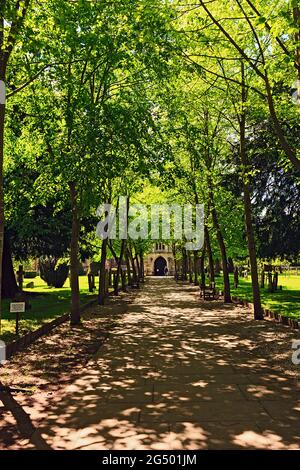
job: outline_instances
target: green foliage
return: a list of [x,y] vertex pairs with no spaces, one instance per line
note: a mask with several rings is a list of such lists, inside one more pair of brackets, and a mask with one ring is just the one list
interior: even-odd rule
[[[247,256],[242,187],[249,180],[253,192],[254,218],[259,254],[263,257],[296,257],[299,253],[298,177],[290,153],[299,158],[299,109],[291,97],[292,86],[296,79],[295,51],[299,45],[296,38],[299,27],[293,14],[294,3],[259,0],[202,1],[192,6],[187,1],[137,0],[110,2],[45,0],[30,3],[21,23],[17,20],[24,14],[27,2],[6,1],[0,8],[4,20],[2,41],[3,51],[11,51],[7,71],[8,98],[5,137],[4,185],[5,217],[14,257],[18,259],[45,256],[59,258],[69,254],[72,223],[70,185],[75,184],[80,230],[79,257],[100,259],[101,242],[95,238],[96,210],[100,203],[117,201],[120,195],[128,196],[131,202],[155,203],[204,204],[206,225],[209,231],[215,260],[220,257],[215,228],[211,216],[212,206],[216,209],[228,256],[237,259]],[[246,116],[247,166],[240,163],[240,119],[243,111]],[[247,97],[241,101],[241,63],[244,63]],[[151,239],[133,244],[135,252],[151,250]],[[115,241],[107,255],[120,254],[120,243]],[[16,20],[20,27],[10,38],[11,26]]]
[[48,286],[56,288],[61,288],[63,287],[68,276],[69,271],[69,267],[65,262],[60,262],[56,258],[42,257],[39,260],[39,266],[41,279],[46,282]]

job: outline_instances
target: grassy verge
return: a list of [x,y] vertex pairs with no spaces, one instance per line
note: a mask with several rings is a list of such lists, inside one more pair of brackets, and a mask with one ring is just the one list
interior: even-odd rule
[[[24,334],[29,331],[37,329],[44,323],[49,322],[69,311],[70,307],[70,297],[71,293],[69,285],[69,280],[67,280],[63,288],[57,289],[48,286],[39,276],[33,279],[25,280],[25,285],[27,282],[34,282],[34,288],[24,290],[35,294],[30,299],[31,309],[21,314],[20,329],[20,334]],[[9,313],[9,300],[2,301],[2,330],[0,339],[6,342],[14,341],[15,337],[15,314]],[[84,304],[93,299],[95,294],[89,292],[87,276],[80,276],[80,281],[81,303]]]
[[[267,288],[261,289],[262,305],[266,308],[292,318],[300,319],[300,276],[279,274],[279,280],[278,285],[282,285],[282,289],[274,293],[270,293]],[[253,298],[252,294],[251,281],[250,275],[248,279],[240,278],[238,288],[234,289],[233,284],[233,275],[230,276],[231,283],[232,295],[251,302]],[[218,288],[223,290],[222,277],[217,277],[216,281]]]

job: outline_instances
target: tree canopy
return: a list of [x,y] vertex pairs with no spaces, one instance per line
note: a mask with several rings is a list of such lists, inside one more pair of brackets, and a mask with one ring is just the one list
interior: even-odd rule
[[0,7],[0,72],[7,89],[7,104],[0,106],[1,173],[0,178],[0,256],[2,256],[4,225],[10,241],[13,256],[18,260],[45,255],[70,257],[74,321],[78,320],[79,296],[77,269],[79,258],[100,256],[103,267],[108,253],[121,261],[129,249],[129,257],[142,255],[149,247],[148,241],[131,246],[114,241],[109,247],[95,238],[96,212],[100,203],[116,203],[120,194],[135,200],[146,197],[147,204],[162,199],[167,203],[203,204],[205,208],[205,247],[203,253],[210,261],[222,260],[226,300],[230,301],[230,288],[226,272],[229,259],[244,260],[249,256],[253,283],[256,277],[257,255],[262,258],[286,257],[296,259],[299,254],[299,84],[300,76],[299,7],[296,1],[238,0],[190,3],[182,0],[123,0],[119,2],[106,2],[49,0],[38,2],[5,0]]

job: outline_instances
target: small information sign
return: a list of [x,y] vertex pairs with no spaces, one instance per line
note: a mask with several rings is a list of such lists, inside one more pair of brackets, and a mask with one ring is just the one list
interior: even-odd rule
[[19,336],[19,327],[20,313],[24,313],[25,311],[25,306],[26,308],[25,302],[11,302],[10,305],[10,313],[15,313],[16,315],[16,336]]
[[25,311],[25,302],[14,302],[10,303],[10,313],[24,313]]

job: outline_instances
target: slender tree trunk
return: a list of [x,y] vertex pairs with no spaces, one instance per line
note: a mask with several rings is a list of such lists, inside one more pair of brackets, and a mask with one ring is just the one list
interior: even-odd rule
[[244,198],[245,222],[247,235],[248,251],[250,260],[250,264],[252,285],[253,298],[254,310],[254,315],[255,319],[259,320],[263,319],[263,314],[261,302],[258,273],[257,260],[255,240],[252,221],[251,199],[249,187],[248,183],[243,184]]
[[89,292],[92,293],[94,289],[95,285],[94,287],[94,278],[92,273],[88,272],[87,276],[88,280]]
[[[295,56],[295,63],[297,71],[297,83],[296,81],[297,90],[296,94],[298,107],[300,112],[300,11],[299,4],[298,6],[294,6],[293,11],[293,15],[296,26],[298,30],[295,34],[295,41],[297,45],[296,47]],[[295,0],[295,4],[296,4],[296,0]]]
[[214,197],[213,186],[211,176],[212,167],[211,144],[211,137],[209,133],[209,112],[206,108],[204,118],[204,133],[206,136],[207,140],[205,156],[206,156],[206,164],[208,172],[207,179],[208,186],[209,190],[209,197],[208,206],[211,213],[213,224],[216,231],[217,238],[221,254],[222,262],[223,275],[224,291],[224,302],[230,303],[231,301],[230,284],[227,259],[226,248],[223,236],[219,222]]
[[10,246],[8,237],[7,232],[5,232],[4,241],[4,245],[2,263],[2,271],[3,275],[2,280],[2,298],[8,298],[13,299],[19,290],[16,280],[15,274],[13,268]]
[[[199,253],[196,251],[194,251],[194,283],[195,285],[199,285],[198,277],[199,271]],[[195,200],[195,204],[198,205],[199,204],[199,200],[195,178],[193,178],[193,187]],[[205,235],[204,237],[204,245],[205,243]],[[194,164],[193,167],[193,171],[195,171],[194,168]]]
[[123,292],[126,292],[127,291],[126,278],[126,273],[122,268],[121,273],[121,287]]
[[174,259],[174,263],[175,277],[174,275],[176,281],[177,279],[178,281],[178,265],[176,257],[176,246],[174,242],[172,245],[172,251]]
[[198,277],[199,271],[199,256],[197,251],[195,249],[194,254],[194,282],[195,286],[198,286],[199,284]]
[[205,259],[206,249],[206,245],[204,245],[202,251],[200,258],[200,270],[201,282],[200,287],[203,288],[204,288],[206,283],[205,268]]
[[189,281],[191,283],[193,283],[193,268],[192,259],[190,251],[188,253],[188,265]]
[[228,267],[229,273],[233,274],[234,272],[234,263],[232,258],[230,257],[228,257]]
[[187,261],[187,255],[186,250],[184,247],[182,250],[182,270],[183,280],[186,281],[187,281],[187,274],[188,270]]
[[132,278],[133,284],[139,287],[139,281],[137,273],[136,267],[133,256],[132,251],[130,244],[128,244],[128,251],[129,261],[131,266],[132,272]]
[[[258,272],[256,249],[252,218],[251,195],[250,190],[248,170],[249,170],[246,148],[246,139],[245,135],[246,123],[246,111],[243,109],[239,119],[240,127],[240,156],[243,169],[243,193],[245,217],[245,222],[250,263],[252,286],[254,310],[254,318],[258,320],[263,319],[263,313],[261,301]],[[245,84],[244,65],[242,62],[242,103],[246,103],[247,99],[247,94]]]
[[132,284],[132,282],[131,269],[129,256],[128,243],[126,243],[125,256],[125,258],[127,269],[128,285],[131,286]]
[[71,237],[70,260],[70,274],[71,296],[71,325],[75,325],[79,324],[81,320],[80,315],[80,293],[79,286],[78,267],[79,245],[79,227],[80,225],[78,213],[78,206],[76,185],[74,181],[69,184],[70,190],[71,201],[72,217],[72,232]]
[[114,290],[114,295],[118,295],[119,291],[119,282],[121,274],[122,264],[122,260],[123,262],[125,248],[126,244],[126,240],[125,239],[121,241],[121,244],[120,255],[117,261],[117,272],[115,277]]
[[239,273],[237,265],[234,270],[234,288],[237,289],[239,284]]
[[261,280],[260,287],[263,288],[265,287],[265,273],[264,268],[262,268],[261,275]]
[[209,196],[210,194],[211,212],[212,218],[217,237],[218,242],[220,250],[222,261],[223,278],[224,288],[224,300],[227,304],[231,302],[230,284],[228,268],[228,264],[225,244],[218,218],[218,215],[215,207],[213,191],[210,187]]
[[141,278],[141,270],[140,263],[138,258],[138,254],[136,254],[136,257],[135,255],[134,260],[136,264],[137,273],[137,277],[140,282]]
[[[5,104],[0,103],[0,321],[1,319],[1,303],[2,293],[1,291],[3,283],[3,274],[2,270],[3,262],[4,238],[4,201],[3,178],[3,173],[4,151],[4,136],[5,114]],[[3,62],[2,52],[0,51],[1,62],[0,67],[0,78],[5,84],[6,66]],[[1,27],[4,26],[2,21]]]
[[210,279],[210,283],[216,282],[215,281],[215,272],[213,256],[211,246],[210,240],[210,236],[209,231],[207,226],[205,224],[204,230],[205,240],[208,258],[209,264]]
[[100,265],[99,282],[98,303],[100,305],[104,305],[106,296],[106,262],[107,250],[108,240],[107,238],[102,240],[101,253]]
[[215,275],[220,275],[221,267],[220,260],[218,259],[217,258],[214,265],[214,269]]
[[142,283],[144,283],[145,279],[144,266],[144,261],[143,252],[140,252],[139,256],[140,260],[139,262],[140,270],[140,278]]

